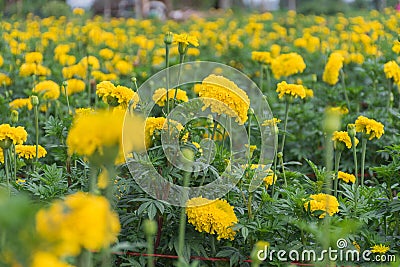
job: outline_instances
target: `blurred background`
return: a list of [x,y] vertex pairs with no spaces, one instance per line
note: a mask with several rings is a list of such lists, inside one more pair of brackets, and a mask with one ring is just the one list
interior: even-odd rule
[[299,13],[307,14],[330,15],[339,12],[354,12],[375,9],[380,11],[387,7],[391,7],[395,8],[400,1],[396,0],[204,0],[200,1],[196,0],[162,0],[158,1],[142,0],[0,0],[0,6],[1,14],[6,17],[15,16],[25,16],[29,13],[44,17],[51,16],[67,16],[71,13],[71,9],[77,7],[83,8],[92,15],[103,15],[107,17],[158,18],[162,20],[167,18],[179,20],[184,20],[195,14],[195,15],[206,16],[210,9],[221,10],[231,9],[237,12],[256,12],[296,10]]

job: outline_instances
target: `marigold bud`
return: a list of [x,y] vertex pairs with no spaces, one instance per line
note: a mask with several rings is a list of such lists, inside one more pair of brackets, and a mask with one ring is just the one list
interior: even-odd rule
[[145,220],[143,226],[144,231],[146,235],[150,236],[154,236],[156,234],[157,230],[157,223],[153,220]]
[[17,123],[19,118],[18,117],[19,114],[17,110],[12,110],[11,113],[11,121],[13,124]]
[[39,100],[37,96],[31,96],[31,102],[33,106],[38,106],[39,104]]
[[173,39],[173,33],[171,32],[167,32],[164,37],[164,43],[168,45],[170,45],[172,43]]
[[351,138],[355,137],[356,133],[355,126],[355,124],[348,124],[347,126],[347,130],[348,134]]

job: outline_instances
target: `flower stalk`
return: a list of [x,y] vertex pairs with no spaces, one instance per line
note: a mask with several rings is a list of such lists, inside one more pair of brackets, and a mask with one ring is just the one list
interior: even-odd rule
[[361,185],[364,185],[365,171],[365,165],[366,149],[367,141],[367,137],[363,132],[361,139],[362,148],[361,153]]

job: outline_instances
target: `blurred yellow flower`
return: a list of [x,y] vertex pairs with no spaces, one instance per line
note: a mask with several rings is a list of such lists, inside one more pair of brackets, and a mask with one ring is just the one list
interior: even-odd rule
[[344,58],[340,53],[336,52],[334,52],[329,56],[328,61],[325,67],[322,79],[324,79],[322,80],[330,85],[335,85],[339,80],[339,76],[341,68],[342,70]]
[[272,59],[270,52],[254,51],[251,54],[251,56],[252,60],[256,61],[260,63],[267,64],[267,65],[271,63]]
[[12,82],[12,80],[5,74],[0,72],[0,85],[2,86],[7,85],[7,86],[11,84]]
[[68,95],[70,95],[84,91],[86,85],[84,81],[77,79],[69,79],[67,80],[66,81],[67,85],[66,88],[63,85],[62,87],[62,91],[65,95],[65,89]]
[[31,102],[30,98],[17,98],[19,99],[15,99],[9,103],[10,110],[11,109],[18,109],[26,107],[28,110],[32,110],[33,107]]
[[72,12],[74,13],[72,14],[79,15],[84,15],[85,14],[85,10],[82,8],[74,8]]
[[303,60],[302,56],[296,53],[290,53],[286,54],[282,54],[273,59],[271,63],[271,69],[274,76],[277,80],[284,76],[286,77],[297,73],[302,73],[306,67],[306,65]]
[[25,54],[25,61],[26,63],[30,63],[41,64],[43,61],[43,54],[39,52],[30,52]]
[[[145,128],[145,138],[146,148],[148,148],[152,146],[153,142],[153,138],[152,138],[156,133],[157,130],[166,130],[168,129],[167,120],[165,117],[148,117],[147,119],[146,117]],[[184,128],[181,124],[173,120],[168,120],[169,126],[171,133],[173,133],[172,130],[175,129],[181,132]]]
[[34,253],[32,261],[30,267],[73,267],[73,266],[64,262],[60,261],[58,257],[51,253],[42,251],[39,251]]
[[33,88],[32,92],[43,96],[44,99],[49,100],[53,100],[58,99],[58,98],[60,94],[60,86],[56,83],[53,81],[49,80],[45,80],[45,81],[40,82]]

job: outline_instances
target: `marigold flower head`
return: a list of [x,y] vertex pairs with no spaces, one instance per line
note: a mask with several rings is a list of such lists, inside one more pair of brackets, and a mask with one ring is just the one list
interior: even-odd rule
[[[347,131],[334,131],[332,137],[332,141],[334,141],[334,146],[336,150],[337,147],[338,149],[340,145],[338,144],[340,143],[344,144],[349,150],[352,146],[351,139]],[[355,139],[355,144],[356,146],[359,142],[359,141],[356,137]]]
[[[166,130],[168,129],[167,120],[165,117],[148,117],[147,119],[146,117],[145,128],[145,138],[146,148],[148,148],[152,146],[153,142],[153,137],[155,134],[156,130]],[[177,129],[178,131],[182,131],[184,128],[181,124],[173,120],[168,120],[169,126],[169,128],[172,134],[173,129]]]
[[325,67],[322,79],[324,79],[322,80],[330,85],[334,85],[338,82],[339,78],[340,70],[342,69],[343,65],[344,58],[341,53],[335,52],[329,56],[328,61]]
[[191,35],[185,34],[174,34],[173,37],[173,43],[178,44],[192,45],[198,48],[199,44],[197,37]]
[[96,94],[101,97],[103,101],[113,107],[120,106],[126,109],[131,101],[134,108],[136,105],[139,101],[139,95],[131,89],[127,87],[119,85],[115,87],[111,82],[107,81],[103,81],[97,85]]
[[338,173],[338,179],[340,179],[347,183],[352,182],[350,183],[355,183],[356,178],[355,175],[340,171]]
[[79,15],[80,15],[80,16],[85,14],[85,9],[81,8],[74,8],[72,12],[74,13],[72,14]]
[[124,60],[118,60],[115,64],[115,66],[116,72],[121,74],[122,75],[128,75],[132,73],[133,69],[133,65],[128,62]]
[[[112,112],[104,111],[98,111],[82,116],[77,116],[74,120],[66,141],[68,146],[68,153],[71,154],[75,153],[82,156],[90,157],[94,156],[111,160],[116,160],[110,153],[105,153],[104,149],[116,148],[119,154],[123,152],[126,156],[130,152],[144,149],[144,121],[140,117],[127,114],[122,110],[116,110]],[[136,132],[133,137],[132,132]]]
[[310,212],[321,211],[325,212],[320,215],[319,214],[319,218],[323,218],[328,214],[331,216],[339,212],[339,204],[337,200],[334,196],[322,193],[310,195],[311,200],[307,201],[304,205],[305,209],[310,210]]
[[384,125],[381,123],[363,116],[360,116],[356,119],[355,124],[355,128],[357,132],[361,132],[369,136],[369,140],[371,140],[374,138],[380,139],[381,137],[384,133]]
[[[85,89],[86,85],[84,81],[77,79],[70,79],[66,80],[66,82],[67,85],[66,88],[67,95],[71,95],[76,93],[83,92]],[[65,89],[63,85],[62,90],[62,92],[65,93]]]
[[302,73],[306,67],[306,65],[303,60],[302,56],[296,53],[290,53],[286,54],[282,54],[273,59],[271,65],[271,69],[273,74],[276,79],[280,79],[283,76],[287,77],[288,76],[299,73]]
[[99,250],[110,245],[113,242],[115,242],[120,231],[120,226],[118,216],[115,212],[113,212],[109,203],[105,197],[88,194],[79,192],[72,195],[67,196],[64,201],[57,201],[51,204],[50,208],[40,210],[36,215],[36,229],[39,235],[49,242],[53,243],[51,249],[53,254],[59,256],[75,256],[79,254],[82,248],[90,250]]
[[396,54],[400,54],[400,41],[396,40],[396,42],[395,40],[392,47],[392,51],[396,53]]
[[100,64],[98,59],[94,56],[86,56],[82,58],[79,63],[80,64],[86,68],[88,67],[88,64],[92,70],[95,70],[100,69]]
[[9,85],[13,82],[12,81],[6,74],[0,72],[0,85]]
[[32,63],[25,63],[21,65],[19,71],[19,76],[24,77],[33,75],[40,76],[47,76],[51,74],[51,70],[44,66],[40,64]]
[[247,121],[248,117],[247,115],[250,104],[250,101],[245,91],[241,89],[233,82],[222,76],[211,74],[203,80],[199,95],[204,103],[203,110],[210,106],[211,111],[218,114],[225,114],[231,117],[234,117],[239,124],[243,124]]
[[254,51],[253,51],[251,55],[252,60],[256,61],[263,64],[267,64],[267,65],[271,63],[272,59],[271,54],[270,52]]
[[343,106],[339,106],[337,107],[331,107],[327,108],[326,112],[329,113],[337,114],[342,115],[348,114],[349,111],[347,107]]
[[384,64],[384,70],[386,77],[386,78],[390,79],[393,78],[393,80],[396,84],[400,85],[400,66],[395,62],[397,61],[390,61]]
[[[16,152],[19,158],[32,159],[36,157],[36,146],[34,145],[17,145],[15,146]],[[47,152],[41,145],[38,145],[38,158],[41,158],[46,156]]]
[[60,86],[56,83],[55,82],[50,80],[46,80],[46,81],[39,82],[33,89],[32,91],[35,93],[39,94],[43,94],[43,98],[49,100],[53,100],[58,99],[58,98],[60,94]]
[[260,125],[263,126],[276,126],[279,122],[280,124],[281,120],[277,118],[271,118],[273,119],[266,120]]
[[211,200],[201,197],[196,197],[198,198],[193,198],[187,201],[186,206],[186,213],[188,218],[188,222],[194,226],[196,230],[200,232],[204,232],[217,235],[217,240],[224,239],[228,239],[233,240],[236,233],[232,228],[238,221],[233,209],[235,209],[225,200]]
[[43,61],[43,54],[39,52],[30,52],[25,54],[25,59],[26,63],[32,63],[41,64]]
[[296,98],[298,97],[303,98],[307,97],[306,96],[306,92],[305,89],[303,85],[291,84],[287,84],[286,81],[280,82],[277,86],[276,92],[278,93],[278,97],[281,99],[282,98],[286,95],[292,96]]
[[113,58],[114,54],[113,50],[106,48],[102,49],[99,52],[100,57],[102,57],[104,59],[109,60]]
[[18,109],[25,107],[29,110],[32,110],[33,107],[30,99],[28,98],[19,98],[14,100],[9,103],[9,107],[13,110]]
[[380,245],[375,245],[371,247],[371,252],[373,253],[377,253],[384,254],[390,250],[390,247],[388,246],[384,246],[386,245],[378,244]]
[[[167,92],[165,88],[159,88],[154,92],[153,97],[152,96],[154,102],[161,107],[165,106],[165,104],[167,100]],[[176,93],[176,100],[184,102],[188,102],[189,100],[185,90],[178,89],[169,89],[168,92],[168,100],[173,99],[174,99]]]
[[8,124],[1,124],[0,127],[0,147],[4,148],[8,148],[11,144],[10,142],[11,142],[16,145],[19,144],[23,144],[27,139],[28,134],[24,128],[24,127],[19,126],[15,127],[12,127]]

